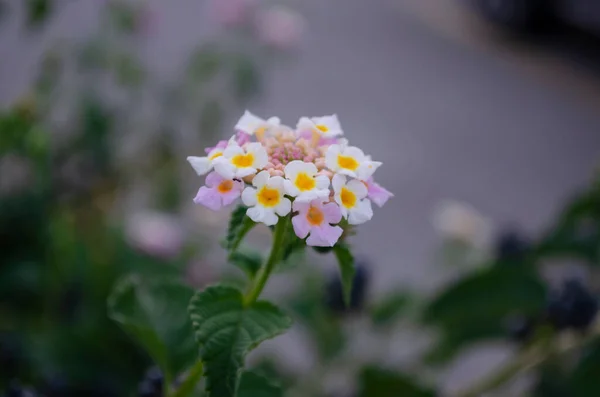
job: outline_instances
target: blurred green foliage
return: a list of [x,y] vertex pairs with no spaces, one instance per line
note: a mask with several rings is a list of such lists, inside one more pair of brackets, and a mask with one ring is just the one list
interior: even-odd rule
[[[239,69],[251,61],[217,36],[203,41],[188,59],[187,73],[176,79],[160,79],[148,68],[137,47],[157,26],[158,19],[146,1],[109,0],[100,5],[99,28],[89,36],[60,40],[49,45],[42,57],[28,94],[0,112],[0,245],[0,396],[13,378],[34,386],[47,397],[66,396],[106,397],[132,395],[152,359],[159,362],[166,377],[174,381],[197,354],[183,339],[190,289],[181,283],[190,259],[202,256],[203,244],[188,244],[174,257],[162,257],[131,243],[122,201],[140,181],[150,185],[154,194],[148,205],[155,210],[177,215],[188,198],[182,197],[180,140],[193,145],[192,154],[199,154],[200,148],[217,140],[229,108],[243,105],[260,90],[260,75],[244,73],[242,89],[214,90],[216,80],[239,81]],[[69,0],[26,0],[16,3],[0,1],[0,23],[24,10],[21,28],[40,38]],[[115,283],[127,284],[122,295],[114,295],[109,312],[105,302]],[[147,114],[142,94],[158,105],[159,111]],[[250,391],[262,378],[248,374],[244,383]],[[176,134],[187,121],[193,126],[191,135]],[[135,152],[122,155],[127,142],[134,142]],[[153,277],[179,281],[175,284],[153,282]],[[146,342],[140,346],[126,333],[132,333]],[[24,168],[24,176],[4,178],[16,172]],[[135,310],[134,322],[126,321],[132,313],[125,310]],[[270,387],[271,396],[276,396],[277,387]]]

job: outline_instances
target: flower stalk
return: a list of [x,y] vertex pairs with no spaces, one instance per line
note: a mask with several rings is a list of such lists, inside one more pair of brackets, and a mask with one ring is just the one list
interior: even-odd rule
[[271,251],[266,263],[260,269],[249,291],[245,297],[244,303],[247,307],[257,300],[265,286],[272,272],[280,258],[284,243],[286,233],[290,218],[290,216],[284,216],[286,217],[281,217],[275,226]]
[[190,370],[181,384],[176,390],[169,394],[170,397],[187,397],[191,395],[195,391],[196,387],[202,376],[204,372],[203,366],[203,362],[199,360]]

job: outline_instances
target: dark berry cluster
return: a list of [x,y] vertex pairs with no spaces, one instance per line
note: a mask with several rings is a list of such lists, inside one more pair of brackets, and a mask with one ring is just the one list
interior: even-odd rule
[[370,277],[367,266],[367,262],[364,258],[355,262],[355,274],[352,285],[352,290],[349,305],[345,305],[343,297],[343,289],[339,274],[332,275],[328,281],[326,287],[325,296],[326,304],[333,312],[340,313],[351,311],[357,311],[362,308],[365,300],[368,284]]
[[535,326],[535,321],[530,317],[523,315],[519,314],[515,314],[508,317],[505,322],[505,327],[509,335],[514,341],[524,343],[529,341],[533,334]]
[[585,331],[592,323],[598,310],[598,299],[585,287],[581,281],[574,279],[568,279],[559,288],[551,292],[548,300],[546,313],[548,321],[558,330],[571,329]]
[[567,279],[557,288],[551,291],[548,297],[544,315],[535,317],[520,315],[513,315],[507,318],[505,322],[505,328],[510,338],[517,342],[524,343],[528,342],[534,334],[535,327],[542,322],[549,325],[557,331],[568,330],[586,331],[594,321],[599,307],[598,301],[596,297],[580,280],[574,279]]
[[158,367],[151,367],[146,373],[142,381],[139,386],[138,391],[138,397],[161,397],[163,388],[163,377],[162,373]]
[[525,257],[531,246],[531,244],[523,234],[515,230],[510,229],[503,232],[497,239],[495,249],[495,254],[498,261],[505,262],[519,262]]

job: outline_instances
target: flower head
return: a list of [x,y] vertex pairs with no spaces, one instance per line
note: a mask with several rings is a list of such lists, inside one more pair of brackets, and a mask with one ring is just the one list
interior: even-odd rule
[[367,180],[382,163],[381,162],[373,161],[369,157],[365,155],[361,149],[343,144],[333,144],[328,147],[325,158],[327,168],[334,172],[363,180]]
[[295,234],[302,239],[307,237],[306,244],[312,246],[333,247],[343,233],[343,228],[331,225],[341,222],[342,216],[339,206],[335,203],[330,202],[324,203],[323,199],[317,199],[310,202],[304,202],[294,201],[293,208],[298,214],[292,218],[292,222]]
[[232,203],[238,198],[239,198],[244,187],[244,185],[241,181],[229,179],[225,179],[216,172],[210,172],[206,178],[206,185],[200,188],[194,200],[195,204],[201,204],[212,210],[217,210]]
[[341,212],[344,217],[348,219],[348,223],[352,225],[361,224],[371,219],[373,215],[371,203],[366,197],[368,192],[366,186],[360,181],[354,179],[347,182],[345,175],[335,174],[332,181],[334,192],[334,199],[340,206]]
[[315,164],[298,160],[294,160],[287,164],[284,169],[285,176],[286,178],[284,182],[285,190],[288,195],[295,197],[297,202],[309,202],[318,198],[328,198],[330,193],[329,190],[330,181],[328,177],[324,175],[317,175],[318,170]]
[[[230,204],[241,196],[243,203],[249,207],[246,211],[247,217],[270,226],[276,224],[280,217],[290,216],[296,235],[309,245],[322,246],[334,246],[341,237],[353,233],[352,226],[363,223],[371,219],[373,215],[371,200],[380,207],[394,195],[374,181],[372,175],[381,163],[373,160],[360,149],[349,145],[336,115],[300,119],[295,130],[280,123],[279,118],[273,117],[266,120],[246,111],[235,126],[235,135],[228,141],[220,141],[215,147],[207,148],[207,157],[189,157],[188,159],[198,174],[210,173],[206,179],[206,185],[200,188],[194,201],[214,210]],[[348,220],[340,225],[341,218]]]
[[227,179],[242,178],[255,173],[266,165],[268,161],[267,153],[264,147],[259,143],[255,142],[246,144],[242,147],[237,144],[233,138],[227,147],[223,152],[222,156],[216,158],[213,162],[215,169],[223,178]]
[[262,171],[255,176],[252,182],[253,187],[249,187],[245,188],[242,194],[242,200],[245,205],[249,207],[246,214],[255,222],[261,222],[269,226],[274,225],[279,221],[277,215],[284,216],[288,214],[291,210],[291,201],[284,197],[284,179],[279,176],[271,177],[267,171]]

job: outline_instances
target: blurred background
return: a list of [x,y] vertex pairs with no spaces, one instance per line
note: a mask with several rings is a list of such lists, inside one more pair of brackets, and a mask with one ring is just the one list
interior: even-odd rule
[[[427,300],[507,250],[526,251],[550,229],[574,195],[591,188],[600,159],[600,6],[593,1],[435,0],[170,0],[0,0],[0,390],[18,381],[48,396],[133,396],[151,361],[107,316],[106,299],[116,279],[126,274],[179,275],[196,288],[221,279],[242,283],[240,271],[228,264],[220,240],[227,228],[228,214],[194,206],[192,200],[201,182],[184,159],[232,134],[232,127],[244,109],[294,125],[299,117],[338,113],[347,138],[385,164],[377,173],[378,182],[396,195],[351,241],[361,256],[356,301],[350,317],[338,317],[334,258],[313,252],[291,260],[289,269],[272,279],[266,294],[286,303],[301,320],[292,332],[270,342],[250,359],[265,371],[282,370],[291,395],[346,397],[356,392],[352,370],[341,363],[369,361],[419,372],[446,394],[471,382],[514,353],[514,346],[505,340],[491,342],[467,351],[448,353],[443,367],[430,368],[420,357],[435,338],[416,321],[372,332],[370,320],[379,319],[384,302],[396,312],[414,300]],[[588,262],[599,264],[598,249],[588,256],[562,255],[581,280],[589,278]],[[251,239],[258,248],[269,244],[269,231],[257,229]],[[592,218],[592,245],[600,241],[600,218]],[[398,291],[411,291],[389,301],[383,299]],[[290,286],[315,293],[294,295]],[[533,381],[525,380],[520,390],[530,390]],[[314,390],[302,390],[300,383],[317,385]],[[368,322],[359,309],[371,308]],[[596,209],[600,202],[592,196],[590,208]]]

